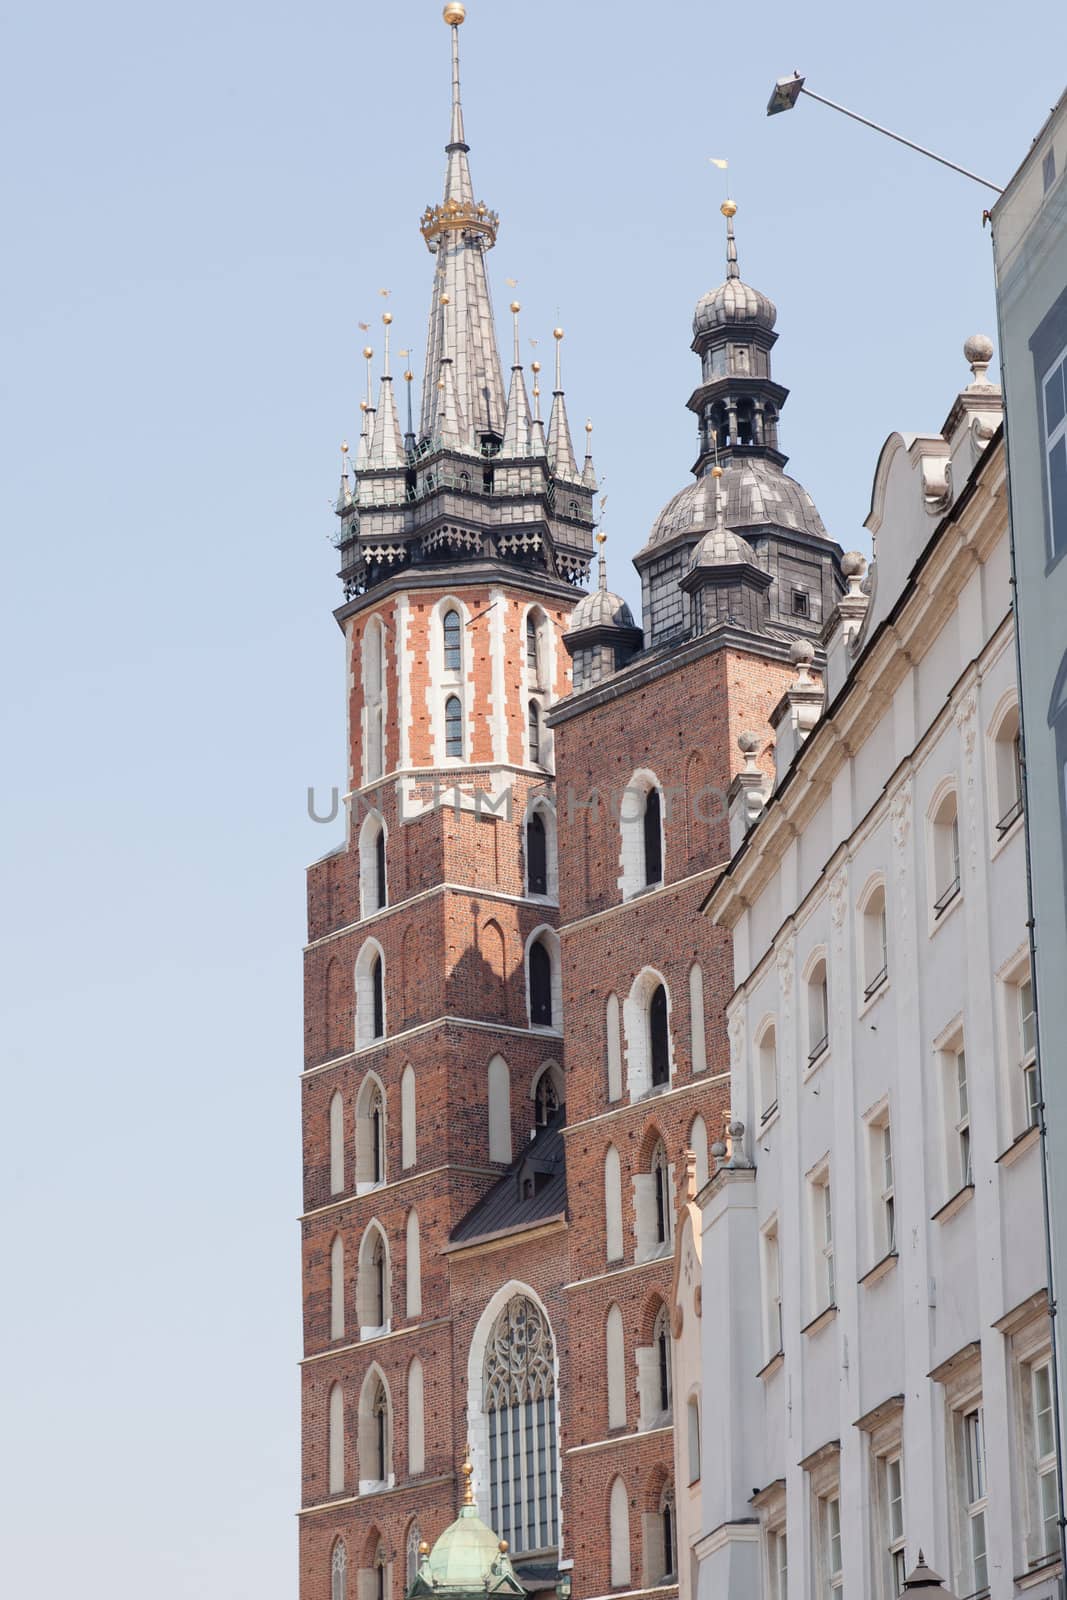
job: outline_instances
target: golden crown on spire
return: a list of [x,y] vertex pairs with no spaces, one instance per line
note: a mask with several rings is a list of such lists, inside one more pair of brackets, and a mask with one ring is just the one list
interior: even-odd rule
[[490,210],[483,202],[476,203],[461,202],[453,198],[441,205],[427,207],[419,223],[420,231],[431,251],[436,251],[438,238],[444,233],[451,231],[485,236],[488,240],[487,249],[495,245],[499,224],[499,213]]

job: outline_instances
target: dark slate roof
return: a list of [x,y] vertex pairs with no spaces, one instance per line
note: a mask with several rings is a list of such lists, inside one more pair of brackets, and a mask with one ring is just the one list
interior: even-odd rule
[[534,1225],[548,1218],[566,1213],[567,1201],[563,1127],[566,1111],[562,1108],[549,1123],[525,1146],[510,1168],[460,1222],[451,1234],[451,1244],[466,1243],[507,1230]]

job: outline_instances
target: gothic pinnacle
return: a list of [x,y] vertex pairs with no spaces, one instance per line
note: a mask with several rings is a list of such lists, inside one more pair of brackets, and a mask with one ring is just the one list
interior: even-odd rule
[[561,371],[561,346],[565,331],[557,326],[553,335],[556,342],[556,376],[553,403],[548,432],[547,448],[550,467],[557,478],[572,482],[580,482],[581,478],[576,463],[566,410]]

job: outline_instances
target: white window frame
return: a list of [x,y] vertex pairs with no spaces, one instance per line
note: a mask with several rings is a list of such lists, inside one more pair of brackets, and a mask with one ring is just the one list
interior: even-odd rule
[[813,1319],[836,1306],[836,1270],[833,1229],[833,1207],[830,1165],[825,1161],[809,1175],[809,1191],[812,1251]]
[[1055,527],[1053,523],[1053,498],[1051,468],[1051,455],[1057,445],[1062,442],[1067,451],[1067,409],[1051,433],[1048,432],[1046,386],[1058,368],[1063,368],[1061,380],[1067,388],[1067,346],[1053,360],[1040,380],[1040,433],[1045,475],[1045,484],[1048,503],[1048,556],[1050,561],[1067,551],[1067,528],[1062,530],[1058,547]]

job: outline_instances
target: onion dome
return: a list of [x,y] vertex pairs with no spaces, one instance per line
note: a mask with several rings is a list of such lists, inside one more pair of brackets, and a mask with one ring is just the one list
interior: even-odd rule
[[626,601],[606,588],[599,588],[581,598],[572,613],[567,629],[569,633],[580,632],[590,628],[607,627],[634,629],[635,623],[631,610]]
[[727,278],[720,286],[704,295],[698,303],[694,316],[693,329],[695,340],[722,327],[754,324],[769,330],[774,328],[778,312],[772,301],[760,291],[744,283],[740,278],[733,224],[736,207],[734,201],[726,201],[721,209],[727,220]]
[[[826,529],[808,491],[773,462],[756,456],[730,461],[723,467],[721,482],[725,504],[724,521],[727,530],[778,528],[827,539]],[[668,502],[657,518],[641,555],[681,538],[713,529],[717,520],[716,481],[711,473],[688,484]]]

